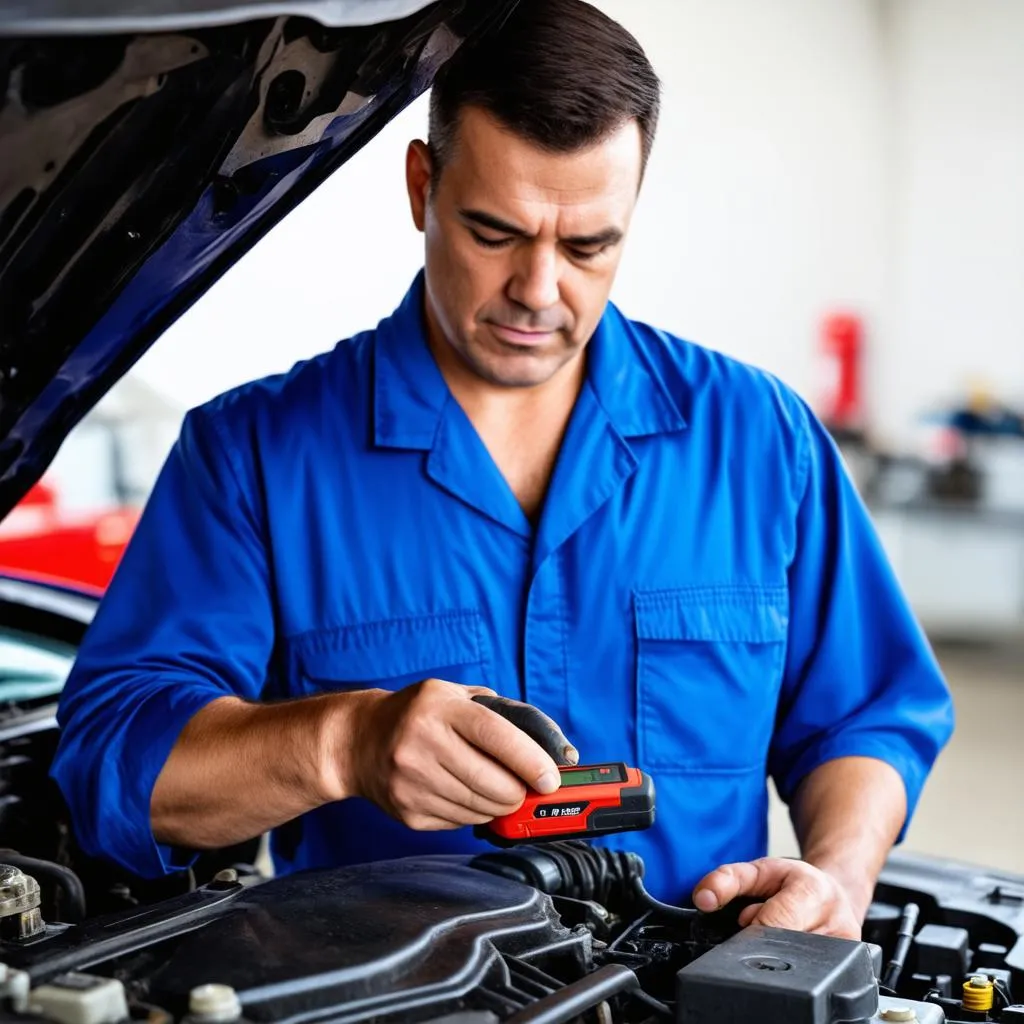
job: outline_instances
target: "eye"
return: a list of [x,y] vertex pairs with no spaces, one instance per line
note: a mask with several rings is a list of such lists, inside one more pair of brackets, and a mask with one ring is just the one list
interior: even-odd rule
[[605,252],[606,247],[602,247],[594,249],[582,249],[569,247],[567,251],[572,259],[583,262],[591,261]]
[[505,237],[497,239],[487,238],[471,228],[470,227],[469,231],[475,241],[483,247],[491,249],[499,249],[504,247],[514,240],[510,237]]

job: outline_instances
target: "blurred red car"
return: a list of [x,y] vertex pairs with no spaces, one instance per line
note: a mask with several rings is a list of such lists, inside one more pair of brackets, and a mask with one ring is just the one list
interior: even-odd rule
[[108,585],[138,521],[140,508],[114,506],[104,512],[63,510],[56,489],[44,480],[32,487],[22,500],[0,524],[0,570],[25,573],[102,590]]

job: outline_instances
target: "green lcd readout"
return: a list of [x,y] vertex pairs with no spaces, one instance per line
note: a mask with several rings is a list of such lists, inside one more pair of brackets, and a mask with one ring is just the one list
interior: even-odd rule
[[605,764],[569,769],[562,769],[561,774],[561,788],[606,783],[619,783],[627,781],[621,764]]

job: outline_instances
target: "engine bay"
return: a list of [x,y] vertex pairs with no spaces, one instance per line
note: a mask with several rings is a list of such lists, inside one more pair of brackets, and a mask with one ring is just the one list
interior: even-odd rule
[[[87,856],[78,848],[59,792],[48,773],[57,737],[56,704],[52,696],[0,704],[0,1024],[186,1024],[357,1024],[489,1024],[578,1021],[632,1024],[832,1024],[881,1021],[1024,1022],[1024,878],[898,852],[887,861],[866,919],[862,942],[762,928],[738,929],[739,904],[710,916],[660,903],[646,892],[642,859],[577,840],[527,845],[474,857],[412,858],[268,879],[257,867],[258,842],[206,853],[186,872],[149,882]],[[25,634],[77,645],[92,612],[45,588],[7,593],[0,587],[2,620]]]
[[411,858],[267,879],[240,867],[223,869],[209,882],[165,899],[68,923],[42,917],[42,906],[78,907],[73,872],[11,853],[0,879],[0,1022],[102,1024],[144,1019],[152,1024],[230,1022],[489,1024],[562,1021],[796,1024],[884,1021],[952,1022],[1024,1020],[1024,1007],[1012,1001],[1024,983],[1020,944],[1024,887],[951,864],[895,858],[883,877],[866,922],[863,942],[759,927],[737,928],[738,906],[709,915],[660,903],[646,893],[640,857],[568,840],[476,856]]

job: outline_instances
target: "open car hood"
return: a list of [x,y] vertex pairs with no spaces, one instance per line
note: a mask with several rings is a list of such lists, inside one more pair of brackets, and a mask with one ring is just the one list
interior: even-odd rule
[[42,474],[70,430],[176,319],[273,226],[429,85],[438,69],[463,41],[484,31],[513,6],[516,0],[250,0],[235,2],[200,0],[0,0],[0,518],[6,514]]

